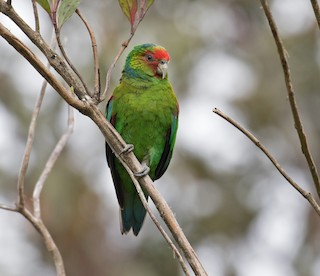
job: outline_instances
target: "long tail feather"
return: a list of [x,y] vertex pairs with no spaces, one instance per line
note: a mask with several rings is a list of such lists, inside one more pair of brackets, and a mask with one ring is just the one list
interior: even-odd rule
[[120,210],[121,215],[120,216],[121,233],[123,234],[127,234],[130,230],[132,228],[134,234],[136,237],[139,233],[143,224],[145,218],[146,212],[146,211],[137,193],[125,193],[124,198],[124,206]]

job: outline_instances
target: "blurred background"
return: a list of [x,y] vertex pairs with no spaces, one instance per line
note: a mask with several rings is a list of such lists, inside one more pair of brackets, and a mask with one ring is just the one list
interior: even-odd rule
[[[119,61],[112,76],[112,90],[119,81],[125,57],[133,45],[149,42],[160,44],[168,50],[171,56],[169,76],[180,103],[180,120],[175,152],[167,173],[155,184],[172,208],[177,219],[210,275],[225,276],[317,276],[320,272],[320,219],[305,199],[285,181],[267,159],[244,135],[212,112],[216,106],[256,135],[300,186],[316,195],[309,172],[301,151],[291,115],[278,54],[259,1],[239,0],[170,1],[162,0],[154,3],[139,28],[129,47]],[[75,111],[75,131],[49,177],[41,197],[44,221],[62,253],[68,275],[86,276],[159,275],[183,275],[170,249],[148,217],[138,238],[131,233],[123,237],[119,231],[118,205],[110,173],[105,160],[104,139],[96,126],[87,118]],[[320,47],[319,32],[310,2],[305,0],[273,0],[270,5],[288,53],[293,81],[300,112],[316,165],[320,168],[320,83],[319,79]],[[1,38],[0,43],[0,203],[12,204],[17,197],[16,184],[32,112],[42,81],[38,73]],[[0,275],[9,276],[56,275],[52,260],[37,232],[21,215],[0,210]],[[103,85],[106,72],[121,44],[129,36],[130,26],[116,1],[83,0],[80,9],[92,26],[97,37]],[[31,160],[26,180],[27,200],[30,205],[32,190],[50,153],[66,128],[67,106],[53,90],[49,88],[39,117]],[[67,53],[91,86],[93,82],[92,53],[88,35],[83,25],[75,15],[63,28],[62,37]],[[13,1],[14,7],[28,23],[34,26],[31,1]],[[0,13],[0,21],[30,47],[35,48],[26,38],[4,15]],[[40,11],[42,35],[50,42],[51,26],[47,15]]]

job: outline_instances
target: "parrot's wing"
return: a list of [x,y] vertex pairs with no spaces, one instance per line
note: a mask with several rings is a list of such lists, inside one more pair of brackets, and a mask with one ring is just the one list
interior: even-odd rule
[[[124,204],[123,193],[123,189],[121,184],[119,175],[116,169],[115,168],[115,162],[116,158],[110,147],[106,141],[105,145],[107,162],[110,169],[114,184],[119,204],[122,209]],[[112,114],[113,100],[112,96],[108,102],[108,103],[106,107],[106,118],[114,127],[116,119],[116,114]]]
[[170,162],[172,155],[175,142],[178,125],[178,114],[172,114],[172,118],[171,125],[168,129],[167,132],[165,146],[159,163],[156,169],[155,174],[155,180],[159,179],[164,173],[166,170]]

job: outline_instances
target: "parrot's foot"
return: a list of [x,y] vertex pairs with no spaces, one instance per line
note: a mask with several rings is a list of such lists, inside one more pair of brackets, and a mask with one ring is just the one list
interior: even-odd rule
[[148,175],[149,171],[150,173],[150,168],[145,164],[143,162],[143,165],[142,163],[143,167],[142,171],[135,173],[134,172],[134,176],[140,178],[145,176]]
[[134,145],[132,144],[127,144],[125,148],[123,149],[122,150],[119,155],[126,154],[132,152],[134,148]]

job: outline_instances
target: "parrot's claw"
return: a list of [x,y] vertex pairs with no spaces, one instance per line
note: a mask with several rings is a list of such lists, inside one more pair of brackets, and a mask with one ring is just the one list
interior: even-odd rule
[[134,148],[134,145],[132,144],[127,144],[121,151],[119,155],[126,154],[132,152]]
[[150,173],[150,169],[147,165],[143,164],[143,168],[142,171],[135,173],[134,172],[134,176],[140,178],[145,176],[148,175],[149,171]]

